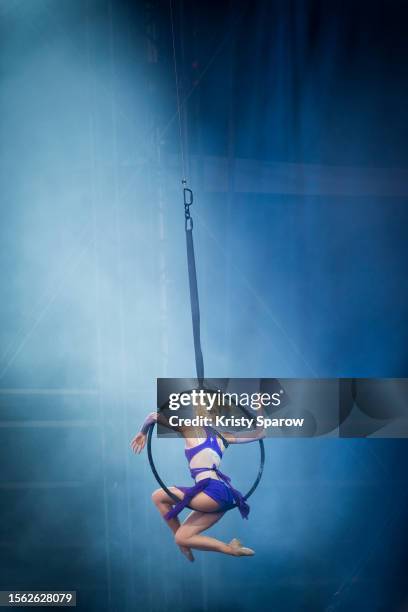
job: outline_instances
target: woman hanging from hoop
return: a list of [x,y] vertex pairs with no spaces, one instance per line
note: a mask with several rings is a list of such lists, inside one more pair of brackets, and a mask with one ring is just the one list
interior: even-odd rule
[[[224,440],[226,444],[247,443],[264,438],[264,428],[259,428],[238,436],[231,432],[223,432],[222,436],[211,427],[172,427],[180,433],[185,442],[185,453],[195,485],[191,487],[170,487],[169,491],[179,498],[178,503],[162,489],[157,489],[152,495],[153,502],[175,536],[175,542],[188,560],[195,561],[191,549],[212,551],[234,556],[254,556],[254,550],[243,546],[239,540],[234,538],[228,544],[214,538],[201,534],[220,520],[226,511],[236,506],[243,518],[248,518],[249,508],[241,493],[232,487],[229,477],[222,473],[219,468],[225,447]],[[151,413],[146,418],[139,433],[135,436],[131,443],[133,451],[138,454],[145,448],[148,428],[157,421],[166,427],[170,426],[163,413]],[[177,515],[188,505],[194,509],[181,525]],[[208,415],[206,406],[199,406],[196,410],[197,415]]]

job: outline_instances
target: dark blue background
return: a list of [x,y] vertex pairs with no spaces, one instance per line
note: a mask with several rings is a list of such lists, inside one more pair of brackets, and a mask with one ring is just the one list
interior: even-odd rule
[[[132,458],[128,444],[146,413],[154,409],[156,376],[194,377],[184,246],[180,153],[168,2],[9,0],[1,5],[0,176],[2,199],[0,420],[1,589],[77,589],[80,610],[207,611],[304,611],[403,612],[408,606],[406,583],[406,444],[404,440],[268,440],[264,480],[253,498],[249,523],[230,513],[213,531],[223,540],[237,536],[257,551],[254,559],[237,559],[201,553],[190,567],[179,554],[149,499],[154,483],[145,457]],[[173,6],[180,93],[184,104],[182,137],[190,182],[195,192],[195,238],[207,375],[215,377],[407,377],[407,85],[406,6],[402,1],[332,1],[177,2]],[[237,190],[239,159],[281,164],[284,171],[273,192]],[[189,482],[178,440],[156,445],[156,458],[168,482]],[[225,465],[237,485],[245,487],[256,469],[256,447],[232,450]],[[228,168],[225,187],[207,180],[209,163]],[[305,178],[304,189],[294,190],[284,177],[290,170]],[[324,177],[334,169],[340,173],[328,189]],[[348,176],[354,188],[344,189]]]

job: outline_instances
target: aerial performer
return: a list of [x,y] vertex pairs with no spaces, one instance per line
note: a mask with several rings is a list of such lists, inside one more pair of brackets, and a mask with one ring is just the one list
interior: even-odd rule
[[[263,439],[265,435],[263,425],[244,433],[220,432],[209,426],[202,427],[189,425],[175,426],[170,424],[163,411],[150,413],[131,443],[134,452],[140,454],[148,442],[149,461],[154,475],[161,485],[152,495],[154,503],[174,535],[176,544],[189,561],[194,561],[192,549],[217,552],[238,557],[253,556],[255,551],[245,546],[236,538],[226,543],[212,537],[201,534],[221,519],[226,512],[236,507],[243,518],[247,518],[249,513],[248,497],[254,492],[261,479],[264,462],[264,452]],[[158,475],[152,459],[150,443],[153,428],[158,423],[176,432],[184,439],[186,456],[189,466],[191,476],[196,483],[190,487],[179,486],[167,488]],[[197,382],[201,389],[204,385],[204,363],[201,346],[200,333],[200,314],[193,237],[193,223],[189,209],[193,203],[193,194],[183,178],[183,192],[188,271]],[[261,461],[257,478],[249,491],[245,496],[232,486],[230,478],[221,472],[220,466],[224,451],[229,444],[249,443],[259,441],[261,453]],[[195,416],[201,417],[208,416],[208,406],[199,403],[195,408]],[[178,516],[185,507],[189,507],[192,511],[185,521],[181,524]],[[213,406],[211,416],[215,417],[221,406]],[[238,407],[245,413],[243,406]]]
[[[227,511],[236,507],[244,519],[248,518],[250,507],[242,494],[232,486],[230,478],[221,472],[220,466],[224,451],[229,444],[249,443],[260,440],[265,436],[264,428],[260,427],[245,433],[222,432],[221,434],[211,427],[171,426],[163,413],[153,412],[146,417],[140,430],[132,440],[131,445],[134,452],[139,455],[145,447],[148,431],[157,422],[178,432],[184,440],[185,447],[184,452],[189,465],[190,473],[195,482],[194,486],[173,486],[168,489],[172,497],[161,487],[152,493],[152,501],[173,533],[176,544],[189,561],[194,561],[192,549],[217,552],[237,557],[254,556],[254,550],[244,546],[236,537],[227,543],[202,533],[219,521]],[[193,510],[184,522],[180,523],[179,514],[187,506]],[[196,415],[208,414],[205,406],[197,406]]]

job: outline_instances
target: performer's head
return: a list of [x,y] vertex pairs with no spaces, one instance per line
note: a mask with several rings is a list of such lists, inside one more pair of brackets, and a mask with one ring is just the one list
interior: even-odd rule
[[227,416],[230,412],[231,408],[229,404],[223,404],[217,392],[206,391],[206,393],[199,396],[199,399],[194,407],[194,411],[196,416],[208,417],[213,420],[217,417],[222,415]]

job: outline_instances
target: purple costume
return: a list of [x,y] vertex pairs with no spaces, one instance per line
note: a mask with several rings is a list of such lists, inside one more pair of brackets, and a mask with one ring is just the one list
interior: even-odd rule
[[218,442],[216,432],[206,427],[206,437],[205,441],[192,448],[185,449],[185,454],[190,466],[191,477],[195,479],[200,473],[211,471],[215,473],[218,478],[208,477],[198,481],[191,487],[184,487],[182,486],[176,487],[184,493],[184,499],[175,504],[175,506],[163,517],[168,520],[177,516],[191,501],[198,493],[203,492],[218,503],[220,512],[224,512],[230,509],[236,505],[241,514],[242,518],[248,518],[249,511],[250,509],[242,494],[231,486],[229,477],[224,474],[220,471],[215,463],[208,467],[191,468],[191,462],[193,457],[203,450],[208,449],[213,451],[222,459],[223,453]]

